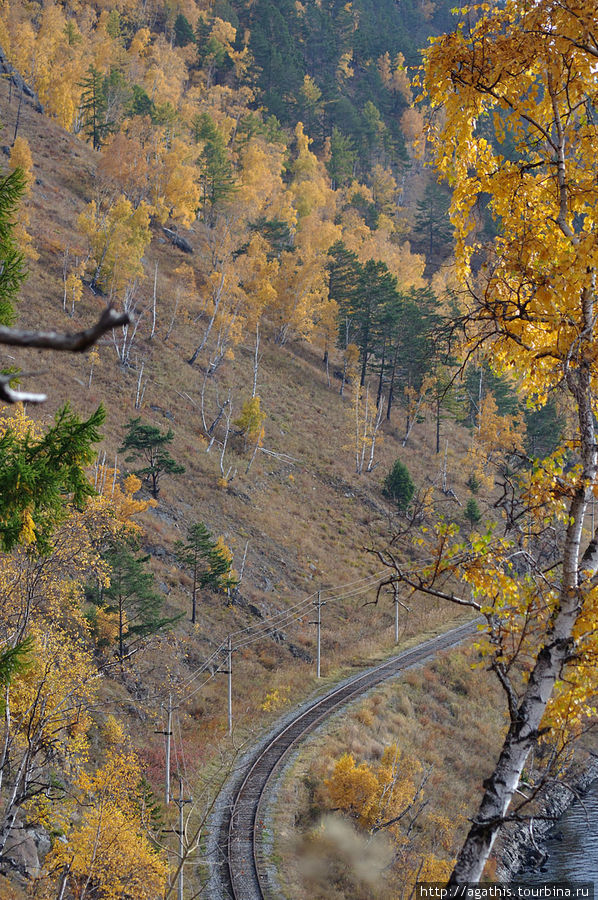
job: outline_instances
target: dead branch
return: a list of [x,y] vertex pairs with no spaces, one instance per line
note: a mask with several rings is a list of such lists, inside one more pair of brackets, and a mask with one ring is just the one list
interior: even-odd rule
[[112,307],[107,307],[95,325],[83,331],[72,333],[60,333],[53,331],[29,331],[5,327],[0,327],[0,344],[73,352],[83,352],[91,346],[105,333],[115,328],[129,323],[129,316],[125,313],[119,313]]
[[[112,307],[106,307],[96,324],[83,331],[72,333],[60,333],[52,331],[30,331],[5,327],[0,327],[0,343],[11,346],[28,347],[73,352],[83,352],[91,346],[105,333],[117,327],[129,324],[129,316],[125,313],[119,313]],[[0,374],[0,400],[11,404],[19,402],[43,403],[48,395],[18,391],[10,387],[10,382],[24,375],[16,373]]]
[[10,381],[14,380],[18,377],[24,377],[20,374],[13,373],[11,374],[4,374],[0,375],[0,401],[11,404],[19,402],[42,403],[47,399],[48,395],[17,391],[10,387]]

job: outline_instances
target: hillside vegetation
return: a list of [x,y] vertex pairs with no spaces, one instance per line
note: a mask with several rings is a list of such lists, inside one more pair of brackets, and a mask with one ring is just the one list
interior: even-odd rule
[[[201,878],[194,861],[205,812],[236,751],[283,708],[316,687],[312,596],[322,590],[322,670],[326,678],[394,649],[394,596],[375,592],[385,568],[374,553],[394,529],[437,510],[468,533],[496,498],[490,467],[497,452],[551,448],[560,427],[556,404],[540,414],[522,409],[514,385],[474,357],[463,379],[449,339],[455,297],[446,193],[425,168],[424,109],[413,104],[412,71],[420,42],[450,25],[446,3],[10,3],[0,9],[0,47],[37,96],[24,94],[18,82],[3,78],[0,87],[5,169],[24,172],[23,194],[13,230],[28,271],[16,309],[18,325],[79,332],[112,303],[130,315],[130,325],[105,337],[83,356],[4,348],[2,364],[20,369],[20,389],[45,391],[49,399],[40,407],[4,407],[0,429],[24,472],[9,473],[15,484],[30,474],[21,457],[29,441],[42,441],[56,414],[52,451],[60,459],[74,434],[85,437],[50,505],[27,492],[3,524],[3,630],[7,655],[1,829],[6,896],[79,897],[92,884],[95,897],[172,895],[181,857],[173,829],[178,810],[161,802],[166,764],[166,710],[172,704],[172,788],[193,796],[183,860],[191,897]],[[408,600],[400,609],[400,641],[447,627],[447,615],[435,599]],[[232,634],[233,736],[228,735],[225,640]],[[409,497],[387,477],[399,459],[406,468],[415,490]],[[135,423],[160,444],[161,459],[135,445]],[[39,844],[26,863],[16,844]],[[202,534],[198,568],[189,536]],[[485,235],[490,227],[481,209],[476,228]],[[80,490],[84,470],[94,491]]]

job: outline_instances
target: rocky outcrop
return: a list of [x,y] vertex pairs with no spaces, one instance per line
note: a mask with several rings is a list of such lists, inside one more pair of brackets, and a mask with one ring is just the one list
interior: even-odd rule
[[494,856],[497,860],[496,881],[507,882],[526,866],[540,865],[545,857],[542,844],[558,823],[558,820],[572,803],[576,796],[583,795],[598,776],[598,760],[595,759],[572,779],[569,787],[560,782],[554,782],[545,788],[537,804],[537,816],[531,824],[510,823],[503,828],[496,843]]
[[193,254],[194,250],[191,244],[174,230],[164,226],[162,230],[174,246],[186,253]]
[[44,859],[51,846],[51,840],[45,829],[40,826],[29,825],[17,820],[6,841],[3,854],[0,858],[0,872],[23,883],[40,876]]
[[43,113],[43,108],[35,91],[27,84],[23,78],[14,68],[10,63],[7,58],[2,47],[0,47],[0,72],[10,77],[15,87],[31,100],[32,105],[38,112]]

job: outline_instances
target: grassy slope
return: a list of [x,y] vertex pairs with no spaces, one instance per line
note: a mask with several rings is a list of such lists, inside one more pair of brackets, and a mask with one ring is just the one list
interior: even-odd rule
[[[422,798],[426,805],[408,837],[404,827],[401,833],[409,848],[410,863],[416,870],[422,858],[431,853],[446,860],[454,854],[468,827],[468,817],[475,813],[482,783],[498,744],[504,723],[499,686],[483,671],[471,669],[476,653],[470,648],[443,654],[431,664],[411,670],[399,681],[381,687],[340,715],[302,751],[279,790],[275,822],[275,851],[281,862],[281,884],[286,897],[308,896],[314,900],[340,900],[346,896],[363,900],[398,900],[410,896],[411,884],[400,864],[402,854],[383,831],[372,837],[352,828],[347,818],[331,812],[323,782],[332,772],[334,762],[346,751],[359,763],[365,762],[376,767],[386,746],[397,743],[402,759],[416,761],[428,775]],[[398,853],[399,866],[392,865],[394,851]]]
[[[178,321],[168,342],[163,340],[174,306],[175,269],[181,262],[196,263],[155,234],[146,258],[149,274],[158,261],[158,329],[153,341],[149,341],[149,313],[143,318],[132,359],[146,358],[147,389],[140,414],[134,408],[138,369],[120,367],[110,340],[105,338],[89,389],[89,358],[36,352],[2,353],[33,375],[24,382],[26,389],[46,389],[50,399],[35,415],[47,418],[67,399],[83,415],[103,402],[108,411],[103,450],[112,461],[130,416],[141,414],[144,420],[176,432],[172,455],[186,466],[186,475],[165,479],[158,508],[145,514],[146,544],[156,576],[172,610],[189,610],[189,579],[176,567],[172,545],[191,521],[203,520],[215,534],[222,534],[235,553],[238,568],[248,541],[247,563],[240,593],[267,617],[320,588],[349,583],[379,570],[376,560],[361,549],[379,541],[387,530],[390,511],[381,494],[380,481],[398,455],[405,461],[418,485],[438,477],[442,461],[434,452],[433,422],[417,425],[406,449],[400,447],[401,424],[397,411],[380,447],[377,468],[370,475],[356,476],[350,444],[350,403],[338,395],[336,382],[329,389],[320,359],[310,346],[298,344],[283,348],[265,344],[259,388],[267,418],[265,446],[295,458],[293,464],[260,453],[249,475],[244,475],[245,458],[231,454],[240,473],[225,490],[219,488],[217,452],[205,453],[198,416],[200,373],[186,365],[195,337],[192,323]],[[74,254],[84,249],[76,228],[76,218],[92,195],[96,153],[24,103],[19,131],[30,141],[37,179],[30,202],[32,239],[41,257],[32,265],[19,310],[19,324],[67,329],[86,327],[100,313],[104,301],[86,291],[73,320],[62,312],[62,259],[65,246]],[[258,621],[245,604],[227,605],[225,597],[202,596],[199,621],[194,630],[186,620],[139,658],[124,679],[106,684],[106,699],[116,702],[148,764],[156,786],[163,773],[163,739],[154,733],[168,679],[188,675],[230,631]],[[294,658],[289,641],[313,655],[315,631],[306,621],[285,630],[287,641],[261,640],[234,657],[234,701],[237,743],[268,717],[259,709],[267,692],[283,685],[293,703],[315,686],[314,664]],[[344,668],[389,652],[394,644],[391,601],[365,606],[366,597],[331,603],[324,610],[322,639],[323,673],[330,678]],[[199,784],[203,764],[214,758],[214,747],[227,745],[225,679],[215,678],[180,711],[181,737],[191,782]],[[464,457],[469,435],[447,424],[449,485],[466,501]],[[401,627],[404,639],[447,626],[447,610],[421,600]],[[252,376],[252,350],[241,347],[223,375],[234,390],[237,410],[248,395]],[[0,83],[5,142],[10,141],[17,103],[7,104],[7,84]],[[130,701],[148,693],[158,697],[141,706]],[[447,502],[447,515],[462,516],[462,508]],[[141,291],[149,303],[152,277],[147,277]]]

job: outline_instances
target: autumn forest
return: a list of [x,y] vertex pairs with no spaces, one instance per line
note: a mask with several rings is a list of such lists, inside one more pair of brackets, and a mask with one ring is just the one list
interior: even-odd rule
[[502,878],[504,841],[541,815],[551,784],[579,779],[595,749],[597,539],[594,510],[598,476],[596,351],[598,17],[592,0],[507,0],[455,8],[445,0],[96,0],[0,2],[0,346],[0,720],[0,899],[149,900],[214,896],[214,817],[245,756],[281,717],[357,672],[475,618],[477,635],[359,698],[306,741],[280,772],[263,828],[278,896],[330,900],[410,900],[422,881],[454,885]]

